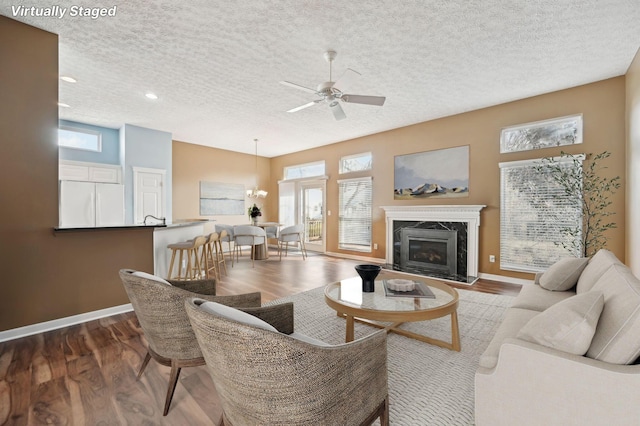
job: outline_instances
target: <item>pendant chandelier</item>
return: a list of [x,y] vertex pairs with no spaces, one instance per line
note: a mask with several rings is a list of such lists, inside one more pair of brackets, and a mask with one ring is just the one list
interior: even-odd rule
[[247,197],[252,198],[263,198],[267,196],[268,192],[263,190],[259,190],[257,182],[258,182],[258,149],[257,147],[258,139],[254,139],[255,145],[255,177],[256,183],[255,187],[251,190],[246,190]]

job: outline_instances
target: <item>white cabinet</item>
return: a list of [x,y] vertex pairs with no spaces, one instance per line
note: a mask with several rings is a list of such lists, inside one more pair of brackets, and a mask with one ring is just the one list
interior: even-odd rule
[[122,170],[121,166],[95,163],[88,163],[69,161],[60,161],[59,166],[59,180],[64,181],[70,180],[77,181],[111,183],[122,183]]
[[104,227],[124,225],[124,185],[73,181],[60,181],[60,199],[59,224],[60,228]]
[[89,167],[89,181],[95,182],[112,183],[120,183],[120,177],[119,173],[121,168],[105,167]]
[[86,166],[70,164],[64,164],[60,163],[59,168],[59,180],[89,181],[89,168]]

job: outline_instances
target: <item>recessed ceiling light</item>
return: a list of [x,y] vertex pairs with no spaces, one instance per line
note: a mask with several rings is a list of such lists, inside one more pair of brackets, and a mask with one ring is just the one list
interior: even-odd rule
[[158,99],[158,96],[155,94],[151,92],[149,92],[144,95],[149,99],[156,100]]
[[61,76],[60,79],[66,82],[72,83],[76,83],[78,81],[74,78],[69,76]]
[[66,108],[70,108],[70,105],[66,104],[67,103],[58,102],[58,106],[61,107]]

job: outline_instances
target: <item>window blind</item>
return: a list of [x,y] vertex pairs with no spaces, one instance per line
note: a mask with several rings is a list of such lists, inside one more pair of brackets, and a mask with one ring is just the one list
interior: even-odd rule
[[279,223],[283,225],[283,227],[294,225],[296,224],[296,183],[294,182],[281,181],[279,184]]
[[370,176],[366,178],[338,180],[339,190],[339,248],[341,249],[365,252],[371,252],[372,197],[372,180]]
[[[570,237],[561,231],[567,228],[581,228],[582,219],[581,200],[566,195],[560,185],[553,181],[549,174],[535,169],[543,164],[539,159],[504,163],[500,163],[501,187],[500,248],[500,269],[530,272],[543,271],[562,257],[573,255],[578,257],[581,253],[571,253],[557,242],[568,242],[570,238],[581,238],[580,234]],[[561,158],[555,158],[560,167],[575,167],[574,163]]]

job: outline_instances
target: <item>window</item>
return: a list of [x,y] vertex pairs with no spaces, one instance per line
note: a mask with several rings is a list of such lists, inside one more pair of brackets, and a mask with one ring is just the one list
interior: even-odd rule
[[321,176],[325,175],[325,164],[323,160],[318,162],[310,163],[286,167],[284,169],[284,179],[287,180]]
[[368,178],[342,180],[338,180],[339,190],[339,249],[367,252],[371,252],[372,197],[372,178]]
[[101,152],[101,134],[98,132],[84,129],[62,126],[59,127],[58,134],[58,145],[62,147],[98,152]]
[[370,152],[358,154],[342,157],[339,164],[339,173],[341,174],[359,171],[370,170],[372,167],[372,155]]
[[[561,258],[569,255],[580,256],[580,252],[570,253],[558,243],[563,238],[570,242],[569,238],[581,238],[581,235],[567,236],[562,230],[568,228],[581,229],[581,200],[565,196],[563,189],[549,177],[535,170],[541,164],[540,160],[526,160],[504,163],[500,163],[501,179],[500,257],[500,269],[530,272],[542,271]],[[574,163],[562,158],[555,158],[560,162],[562,167],[575,167]]]

